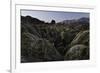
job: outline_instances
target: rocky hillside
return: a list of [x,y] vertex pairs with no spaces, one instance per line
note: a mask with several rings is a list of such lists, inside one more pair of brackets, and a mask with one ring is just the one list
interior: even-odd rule
[[[22,63],[33,62],[41,62],[52,61],[56,61],[73,60],[85,60],[89,59],[89,22],[88,18],[87,20],[83,18],[76,21],[83,22],[84,20],[84,24],[82,23],[78,23],[74,22],[69,24],[71,26],[69,26],[65,24],[57,23],[53,20],[52,19],[51,23],[45,23],[45,21],[40,20],[36,18],[34,18],[30,16],[21,16],[21,61]],[[76,25],[77,23],[77,27]]]

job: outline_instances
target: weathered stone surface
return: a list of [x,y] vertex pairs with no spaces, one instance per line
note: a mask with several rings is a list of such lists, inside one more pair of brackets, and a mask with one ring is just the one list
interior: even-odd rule
[[87,29],[86,31],[82,31],[78,33],[71,43],[71,46],[78,44],[90,45],[89,44],[89,31]]
[[70,48],[68,52],[67,51],[64,59],[67,60],[76,60],[89,59],[89,47],[88,47],[84,45],[83,45],[79,44],[81,45],[76,45]]
[[30,61],[34,62],[37,61],[35,62],[42,61],[47,61],[62,60],[63,59],[59,52],[57,51],[53,45],[54,44],[51,44],[48,40],[40,38],[29,33],[23,33],[22,37],[23,35],[22,42],[22,55],[26,57],[24,57],[25,59],[23,60],[26,60],[30,62]]

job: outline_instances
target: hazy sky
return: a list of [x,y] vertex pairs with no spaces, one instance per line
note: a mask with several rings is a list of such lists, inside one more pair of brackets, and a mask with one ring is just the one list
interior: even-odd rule
[[46,22],[51,22],[52,18],[53,19],[57,22],[63,21],[64,20],[77,19],[83,17],[89,17],[89,13],[75,12],[62,12],[58,11],[60,12],[52,11],[42,11],[28,10],[21,10],[21,15],[23,16],[27,16],[27,15],[31,16],[35,18],[37,18]]

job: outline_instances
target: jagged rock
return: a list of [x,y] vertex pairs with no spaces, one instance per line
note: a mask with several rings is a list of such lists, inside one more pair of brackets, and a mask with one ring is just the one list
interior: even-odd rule
[[84,45],[83,45],[79,44],[81,45],[76,45],[70,48],[68,52],[66,52],[64,59],[67,60],[81,60],[84,59],[82,60],[89,59],[89,47],[88,47]]

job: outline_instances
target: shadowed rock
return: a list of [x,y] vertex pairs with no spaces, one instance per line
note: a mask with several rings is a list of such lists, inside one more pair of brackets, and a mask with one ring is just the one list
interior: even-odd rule
[[21,46],[22,50],[22,53],[21,53],[23,57],[24,58],[26,59],[21,59],[29,62],[47,61],[51,61],[62,60],[63,58],[60,54],[55,48],[53,45],[54,44],[51,44],[48,40],[40,38],[29,33],[23,33],[22,36],[23,37],[22,40],[22,48]]

